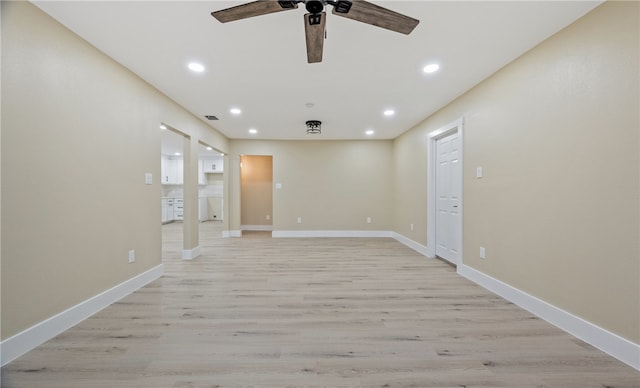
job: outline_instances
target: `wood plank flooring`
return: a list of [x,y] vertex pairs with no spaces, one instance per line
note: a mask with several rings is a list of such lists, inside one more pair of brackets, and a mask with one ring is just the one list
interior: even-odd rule
[[360,238],[272,239],[266,233],[250,233],[250,237],[221,239],[219,223],[202,223],[202,256],[192,261],[179,260],[181,224],[164,225],[165,276],[46,343],[2,369],[2,387],[372,387],[600,387],[640,387],[640,373],[457,275],[452,267],[438,260],[428,259],[393,240]]

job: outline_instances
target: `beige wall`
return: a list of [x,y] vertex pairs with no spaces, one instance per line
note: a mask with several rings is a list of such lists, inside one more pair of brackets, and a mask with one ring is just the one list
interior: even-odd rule
[[[509,65],[395,141],[395,230],[419,242],[426,242],[426,198],[427,134],[461,117],[465,117],[464,136],[464,264],[487,274],[636,343],[640,343],[640,327],[639,174],[640,165],[639,154],[639,2],[607,2]],[[476,166],[483,166],[485,178],[475,179]],[[479,246],[486,247],[487,260],[478,259]],[[407,229],[410,223],[417,224],[413,233]]]
[[[278,231],[341,230],[391,230],[392,199],[391,195],[392,141],[283,141],[231,140],[229,160],[231,180],[237,180],[239,172],[238,155],[273,155],[273,182],[282,184],[282,189],[274,189],[273,220],[273,230]],[[239,205],[231,211],[231,230],[239,230]],[[239,204],[239,185],[234,185],[230,194],[232,203]],[[372,224],[367,224],[366,217],[372,217]],[[302,217],[302,224],[297,224],[297,217]]]
[[[2,228],[2,281],[2,339],[7,338],[161,263],[160,195],[160,122],[165,122],[190,135],[192,143],[201,140],[223,151],[227,148],[227,140],[124,68],[63,27],[30,3],[2,1]],[[153,173],[154,185],[144,185],[144,173]],[[136,252],[136,263],[128,264],[128,252],[133,248]]]
[[271,220],[273,203],[272,168],[272,156],[250,155],[243,155],[240,157],[241,163],[240,175],[241,177],[241,222],[242,226],[256,225],[263,226],[269,226],[273,224]]

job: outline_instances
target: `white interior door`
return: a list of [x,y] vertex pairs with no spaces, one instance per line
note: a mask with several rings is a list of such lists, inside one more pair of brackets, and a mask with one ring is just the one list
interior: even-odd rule
[[436,185],[435,189],[436,199],[436,214],[435,237],[436,255],[454,264],[458,264],[460,256],[461,246],[461,182],[460,143],[460,137],[457,131],[436,140]]

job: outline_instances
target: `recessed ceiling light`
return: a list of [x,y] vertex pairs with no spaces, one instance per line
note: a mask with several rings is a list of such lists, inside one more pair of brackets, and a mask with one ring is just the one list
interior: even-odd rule
[[393,116],[395,113],[395,111],[391,109],[390,109],[383,111],[384,116],[389,117]]
[[423,70],[426,73],[432,73],[438,71],[440,66],[439,65],[434,63],[435,64],[430,64],[424,67]]
[[192,62],[188,64],[188,68],[192,71],[197,72],[202,72],[206,69],[205,68],[202,64],[194,62]]
[[163,124],[161,124],[160,127],[161,129],[165,130],[168,128]]
[[248,132],[251,134],[257,134],[258,131],[257,130],[252,128],[251,130],[250,128]]
[[235,115],[238,115],[242,113],[241,109],[237,108],[231,108],[230,110],[230,114],[231,113]]
[[175,152],[174,154],[175,156],[179,156],[182,154],[179,152]]
[[210,151],[214,149],[211,147],[205,147],[207,148],[205,149]]
[[369,135],[369,136],[374,134],[375,132],[372,130],[368,130],[364,133],[367,135]]

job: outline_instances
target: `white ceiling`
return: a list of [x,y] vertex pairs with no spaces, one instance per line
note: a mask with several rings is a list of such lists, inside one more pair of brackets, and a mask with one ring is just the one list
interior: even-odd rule
[[[420,24],[409,36],[328,14],[323,63],[307,64],[303,19],[304,5],[294,10],[222,24],[210,16],[211,12],[247,2],[243,1],[35,1],[37,6],[209,124],[230,138],[289,139],[363,139],[365,130],[373,128],[375,140],[395,138],[508,63],[597,6],[600,1],[372,1],[377,4],[420,20]],[[306,135],[305,121],[313,119],[322,121],[322,135]],[[189,61],[199,61],[207,69],[198,75],[186,69]],[[433,61],[441,65],[440,72],[424,74],[422,68]],[[397,113],[391,118],[382,116],[385,109],[394,109]],[[242,115],[234,116],[228,111],[234,106],[242,109]],[[220,121],[207,121],[203,115],[216,115]],[[256,135],[248,134],[250,127],[259,130]]]

